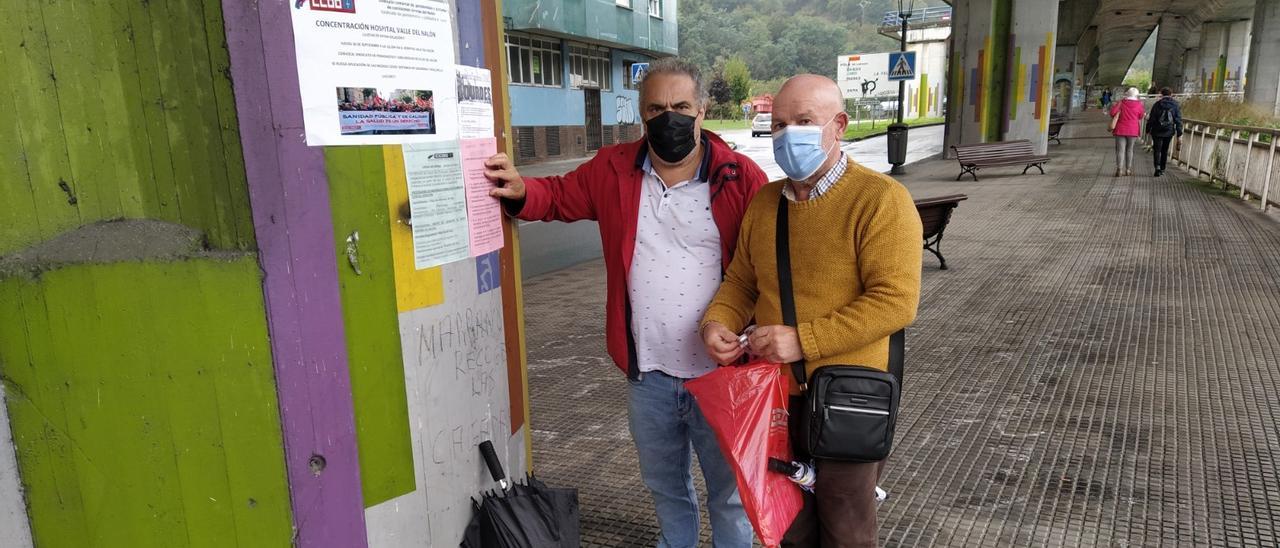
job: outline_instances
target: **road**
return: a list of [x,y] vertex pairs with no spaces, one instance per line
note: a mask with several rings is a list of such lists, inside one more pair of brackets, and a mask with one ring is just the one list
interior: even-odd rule
[[[719,133],[725,140],[736,144],[739,151],[751,158],[764,170],[771,180],[782,178],[784,175],[774,160],[772,150],[772,140],[770,136],[752,137],[750,131],[745,129],[726,131]],[[891,167],[887,161],[886,144],[886,137],[880,136],[852,143],[845,143],[842,147],[846,153],[851,154],[854,160],[870,168],[886,173]],[[914,162],[937,154],[943,151],[943,126],[942,125],[909,129],[908,150],[907,161]]]

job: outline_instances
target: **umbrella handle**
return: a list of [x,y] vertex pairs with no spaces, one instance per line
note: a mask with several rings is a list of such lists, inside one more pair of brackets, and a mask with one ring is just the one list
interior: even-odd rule
[[499,483],[504,490],[508,487],[508,483],[505,478],[505,473],[499,460],[493,445],[491,441],[487,440],[479,444],[479,449],[483,459],[494,481]]

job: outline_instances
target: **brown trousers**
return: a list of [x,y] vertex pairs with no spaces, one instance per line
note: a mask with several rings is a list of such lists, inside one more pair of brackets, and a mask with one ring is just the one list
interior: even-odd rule
[[874,491],[885,461],[870,463],[858,463],[818,460],[814,494],[805,493],[804,506],[784,536],[781,545],[787,548],[876,548],[878,537],[875,496]]

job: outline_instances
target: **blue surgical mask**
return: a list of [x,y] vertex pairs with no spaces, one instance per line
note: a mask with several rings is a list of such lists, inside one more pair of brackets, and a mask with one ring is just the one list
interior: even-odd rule
[[802,181],[812,176],[821,167],[829,153],[823,146],[823,130],[830,123],[830,119],[825,125],[789,126],[773,133],[773,149],[775,160],[787,177],[794,181]]

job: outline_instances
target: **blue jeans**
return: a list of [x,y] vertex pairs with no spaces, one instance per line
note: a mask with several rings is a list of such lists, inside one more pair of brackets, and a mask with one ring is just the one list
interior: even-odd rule
[[713,433],[691,395],[684,387],[684,380],[655,371],[643,373],[639,381],[630,381],[629,402],[629,426],[637,448],[642,479],[652,494],[661,531],[658,548],[695,548],[699,541],[699,505],[691,474],[692,456],[696,450],[706,484],[714,548],[750,548],[753,535],[737,489],[735,472],[723,456]]

